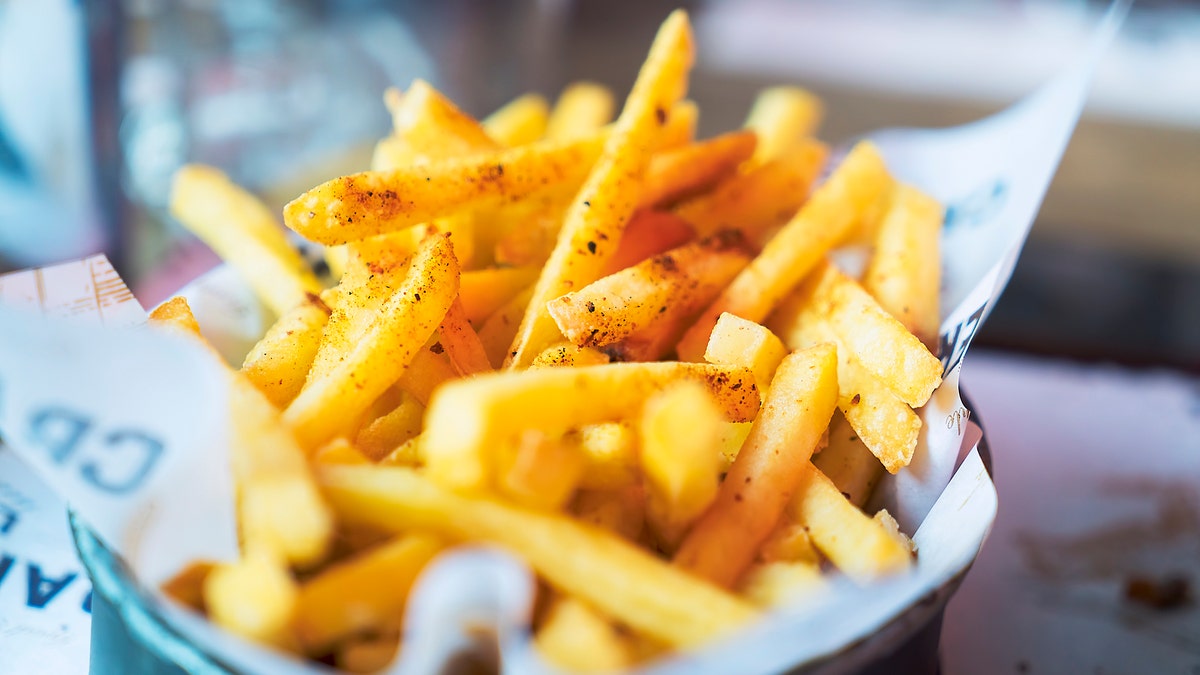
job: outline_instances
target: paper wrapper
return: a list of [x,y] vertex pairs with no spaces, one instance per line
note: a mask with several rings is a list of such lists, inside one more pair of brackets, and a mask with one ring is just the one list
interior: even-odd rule
[[[158,583],[193,559],[230,560],[237,554],[227,445],[225,383],[199,348],[183,339],[138,328],[145,315],[101,257],[0,278],[0,357],[0,433],[12,449],[85,519],[106,544],[126,560],[155,612],[201,650],[245,673],[325,671],[225,633],[154,591]],[[822,672],[842,671],[885,649],[923,623],[951,589],[977,555],[996,515],[996,493],[978,453],[979,432],[958,393],[961,365],[970,342],[1007,281],[1081,109],[1093,66],[1121,21],[1124,5],[1110,10],[1089,53],[1075,67],[1011,109],[977,123],[950,130],[894,130],[872,134],[894,174],[948,204],[943,240],[943,318],[939,354],[945,368],[944,382],[920,413],[924,424],[912,465],[881,482],[870,508],[887,508],[916,542],[920,554],[913,573],[864,589],[834,574],[829,593],[699,649],[648,664],[642,673],[771,673],[816,663]],[[534,589],[532,574],[516,559],[492,549],[462,548],[437,560],[420,580],[407,613],[404,651],[389,673],[436,673],[488,626],[496,637],[505,671],[526,673],[555,672],[533,651],[527,629]],[[265,315],[234,271],[222,267],[184,289],[207,335],[227,355],[237,360],[265,328]],[[0,541],[7,545],[3,507],[0,500]]]

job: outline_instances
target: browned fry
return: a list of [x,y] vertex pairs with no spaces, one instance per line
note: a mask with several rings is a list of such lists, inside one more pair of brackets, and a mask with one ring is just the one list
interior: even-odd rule
[[476,374],[492,370],[488,357],[478,335],[467,320],[461,301],[457,297],[447,311],[439,330],[442,344],[456,370],[463,376]]
[[247,355],[241,369],[242,374],[277,407],[284,408],[299,394],[318,351],[323,332],[332,311],[319,296],[313,295],[280,317]]
[[619,245],[612,258],[604,269],[603,276],[607,276],[637,264],[651,257],[683,245],[696,238],[692,228],[686,221],[670,212],[653,210],[640,210],[632,216]]
[[547,302],[597,279],[614,252],[641,194],[641,181],[649,164],[653,143],[659,138],[671,107],[686,92],[687,78],[694,56],[691,28],[686,13],[676,10],[664,21],[600,158],[568,209],[555,248],[543,269],[505,365],[513,369],[527,367],[544,348],[559,339],[559,332],[546,309]]
[[537,357],[530,367],[568,367],[590,365],[599,365],[611,362],[610,358],[601,351],[587,347],[580,347],[565,341],[550,346]]
[[750,157],[755,148],[756,138],[752,131],[736,131],[654,155],[648,166],[640,203],[644,207],[661,207],[668,206],[688,197],[705,191],[722,179],[731,175],[743,161]]
[[340,244],[398,230],[486,204],[519,199],[545,188],[578,180],[587,173],[604,145],[603,135],[562,143],[540,142],[485,155],[441,160],[387,171],[369,171],[333,179],[310,190],[287,205],[284,210],[285,224],[316,243]]
[[678,344],[679,358],[692,361],[702,358],[711,331],[721,313],[726,312],[761,323],[798,283],[824,259],[827,252],[842,241],[865,212],[890,190],[893,181],[877,149],[871,143],[864,141],[858,143],[831,175],[796,214],[703,313]]
[[696,311],[710,298],[716,295],[749,261],[739,234],[730,232],[679,247],[603,278],[579,290],[552,300],[547,308],[563,335],[579,346],[600,347],[620,341],[659,322]]
[[699,576],[726,587],[733,587],[757,557],[759,548],[774,528],[799,483],[813,451],[828,424],[836,405],[837,381],[836,347],[826,344],[788,355],[779,366],[762,410],[755,421],[750,434],[725,478],[715,502],[693,527],[674,556],[675,563]]
[[811,187],[825,163],[828,153],[827,145],[813,139],[804,139],[798,145],[781,156],[724,180],[712,191],[679,205],[675,212],[693,226],[700,237],[726,229],[737,229],[758,245],[766,244],[766,235],[776,227],[785,223],[792,217],[808,197]]
[[176,327],[195,336],[200,336],[201,331],[187,300],[181,296],[175,296],[161,304],[150,312],[149,317],[151,321],[168,324]]

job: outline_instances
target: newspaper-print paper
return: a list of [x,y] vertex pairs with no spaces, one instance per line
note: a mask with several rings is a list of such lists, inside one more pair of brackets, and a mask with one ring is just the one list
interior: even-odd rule
[[226,446],[225,381],[201,347],[181,337],[145,330],[145,313],[104,258],[100,257],[0,277],[0,432],[8,447],[68,504],[148,582],[162,581],[196,558],[223,560],[236,556],[236,538]]
[[[830,592],[725,639],[638,669],[642,673],[775,673],[807,663],[820,673],[845,672],[888,650],[934,613],[976,556],[996,516],[996,494],[976,448],[981,437],[957,391],[962,360],[977,329],[1007,281],[1037,209],[1080,112],[1093,66],[1116,30],[1128,5],[1119,2],[1107,14],[1091,51],[1073,68],[1012,109],[972,125],[943,131],[889,131],[873,134],[894,174],[943,200],[948,206],[943,248],[945,308],[940,350],[946,380],[921,412],[924,426],[913,465],[883,482],[871,506],[888,508],[913,535],[921,553],[913,574],[863,589],[833,574]],[[324,672],[328,669],[246,642],[155,594],[155,582],[190,558],[223,558],[233,551],[231,501],[223,445],[224,399],[203,355],[164,335],[52,323],[0,308],[0,383],[18,382],[23,404],[0,398],[0,430],[61,494],[65,494],[112,546],[128,558],[155,611],[200,650],[244,673]],[[496,550],[464,548],[440,557],[422,577],[408,611],[403,654],[386,672],[407,675],[440,672],[455,653],[477,643],[480,627],[492,629],[506,673],[555,673],[532,649],[527,628],[533,594],[533,578],[520,562]],[[97,493],[76,459],[106,456],[61,450],[72,437],[28,434],[42,398],[90,412],[92,419],[134,427],[163,440],[165,462],[121,500]],[[236,275],[222,270],[195,283],[185,294],[208,297],[207,307],[237,306],[239,312],[254,312]],[[232,323],[218,324],[200,302],[200,324],[228,328],[228,347],[246,341],[245,326],[261,325],[262,317],[242,316]],[[203,508],[203,522],[172,506],[176,493],[189,491]],[[152,536],[154,526],[168,523],[187,536]]]

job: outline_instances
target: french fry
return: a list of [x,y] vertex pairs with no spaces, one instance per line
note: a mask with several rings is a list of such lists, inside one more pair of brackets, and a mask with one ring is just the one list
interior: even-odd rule
[[916,554],[916,546],[912,539],[907,536],[900,528],[899,524],[886,509],[882,509],[874,515],[873,520],[881,525],[884,529],[895,541],[912,554]]
[[719,318],[710,336],[704,356],[706,362],[717,364],[740,365],[751,369],[760,388],[767,390],[777,368],[788,352],[782,341],[764,326],[724,312]]
[[827,476],[852,504],[861,508],[870,497],[884,470],[882,464],[867,447],[843,415],[836,413],[829,429],[829,445],[812,460],[814,465]]
[[279,317],[309,297],[322,291],[320,285],[298,252],[293,249],[268,209],[252,195],[234,184],[220,171],[211,167],[193,164],[182,167],[175,173],[170,200],[170,209],[173,216],[239,272],[260,299]]
[[602,365],[610,362],[609,356],[595,349],[587,347],[580,347],[565,341],[549,346],[533,360],[531,367],[566,367],[592,365]]
[[660,152],[682,146],[694,140],[699,118],[699,108],[693,100],[684,99],[676,102],[670,109],[665,123],[662,127],[660,135],[655,140],[654,148]]
[[415,79],[401,98],[395,90],[390,94],[385,93],[385,101],[390,100],[389,109],[392,114],[396,155],[389,154],[385,161],[393,165],[404,165],[417,156],[451,157],[498,151],[503,147],[490,136],[480,123],[462,111],[446,97],[422,79]]
[[494,268],[466,271],[461,275],[459,296],[467,319],[474,326],[479,326],[509,300],[536,281],[538,270],[534,267],[514,267],[510,268]]
[[[230,460],[238,491],[238,511],[243,545],[268,559],[246,564],[256,569],[267,562],[279,561],[305,567],[316,563],[327,553],[333,529],[332,517],[317,488],[303,452],[282,422],[276,407],[241,374],[230,369],[210,347],[214,364],[227,374],[229,383],[229,409],[231,413]],[[199,327],[186,300],[175,297],[151,313],[149,325],[182,332],[208,346],[199,333]]]
[[502,364],[508,353],[508,349],[516,335],[522,318],[533,295],[534,289],[531,285],[508,301],[485,321],[478,334],[491,364],[498,365]]
[[939,360],[907,329],[878,305],[860,285],[836,269],[832,264],[822,261],[797,295],[808,297],[806,301],[837,335],[840,344],[844,345],[864,368],[875,376],[906,403],[915,408],[924,404],[941,381],[942,368]]
[[580,486],[588,489],[615,490],[638,484],[640,479],[637,435],[628,423],[618,422],[608,422],[583,426],[568,433],[564,440],[574,446],[583,459],[584,468],[580,480]]
[[780,365],[762,410],[755,421],[748,438],[726,476],[716,500],[689,532],[674,557],[675,565],[724,587],[733,587],[758,555],[759,548],[775,526],[794,492],[813,450],[828,424],[836,404],[837,388],[836,347],[826,344],[787,356]]
[[439,329],[442,344],[451,362],[460,375],[466,376],[491,371],[492,367],[479,336],[470,325],[460,300],[455,298],[443,319]]
[[283,562],[261,552],[249,552],[236,562],[215,566],[205,579],[204,586],[205,607],[211,620],[226,629],[255,641],[286,649],[294,648],[294,641],[290,629],[290,623],[297,601],[298,591],[295,583]]
[[559,339],[559,332],[546,308],[547,302],[597,279],[615,250],[639,196],[640,184],[650,160],[650,149],[666,119],[671,106],[683,96],[693,56],[691,31],[686,13],[676,10],[663,24],[600,157],[585,183],[569,207],[555,248],[540,275],[527,311],[505,365],[511,368],[527,367],[544,348]]
[[510,147],[528,144],[541,139],[547,128],[549,113],[548,103],[542,96],[535,94],[525,94],[504,105],[481,122],[490,137],[502,145]]
[[543,510],[557,510],[567,502],[574,492],[584,468],[582,456],[560,438],[535,430],[527,430],[517,435],[515,441],[501,444],[497,459],[500,491],[514,502],[525,507]]
[[458,374],[437,342],[427,343],[425,347],[417,351],[408,367],[397,383],[400,387],[414,396],[422,405],[427,406],[435,389],[444,383],[457,378]]
[[827,145],[812,139],[804,139],[794,148],[780,156],[722,181],[714,190],[690,200],[676,207],[675,212],[692,226],[699,236],[707,236],[722,230],[738,229],[751,241],[760,246],[766,243],[766,235],[792,218],[808,197],[812,186],[827,158],[828,150]]
[[759,557],[762,562],[769,563],[781,561],[806,563],[813,566],[819,565],[820,561],[818,554],[805,527],[791,521],[785,517],[777,525],[760,549]]
[[719,426],[724,421],[720,410],[701,386],[692,382],[681,382],[671,386],[647,400],[640,422],[641,460],[647,491],[647,520],[663,550],[673,551],[690,525],[714,501],[720,485]]
[[804,138],[813,134],[820,123],[823,112],[820,100],[809,92],[796,87],[781,86],[764,89],[756,99],[744,126],[756,132],[759,138],[759,145],[754,154],[753,161],[759,164],[782,156]]
[[622,488],[612,489],[580,490],[576,495],[570,508],[570,513],[582,523],[608,531],[628,541],[636,542],[642,534],[645,521],[645,506],[644,493],[640,485],[630,485]]
[[799,293],[787,301],[771,322],[792,348],[800,348],[823,342],[834,342],[838,344],[838,382],[839,386],[838,407],[863,443],[890,473],[894,473],[911,462],[917,443],[922,422],[915,412],[893,392],[864,368],[850,348],[844,344],[820,314],[813,310],[805,294]]
[[396,657],[401,647],[400,630],[396,628],[380,634],[351,637],[339,645],[335,654],[334,662],[339,669],[353,673],[374,673],[384,670]]
[[518,372],[491,373],[449,383],[436,390],[427,412],[424,439],[428,475],[441,484],[459,489],[477,489],[485,487],[494,470],[488,449],[493,439],[503,439],[530,428],[557,434],[581,425],[632,418],[646,399],[667,384],[687,379],[705,384],[726,417],[736,422],[752,419],[759,408],[759,394],[751,373],[743,368],[672,362],[614,364],[567,369],[542,368]]
[[284,420],[293,430],[302,446],[314,449],[342,431],[348,421],[355,420],[383,391],[400,377],[419,349],[443,318],[458,290],[459,269],[447,238],[439,236],[427,239],[413,261],[403,282],[382,306],[361,341],[348,346],[345,359],[322,377],[309,379],[304,388],[284,413]]
[[615,105],[613,94],[606,86],[588,82],[576,82],[565,88],[560,94],[550,114],[546,126],[545,133],[546,139],[563,141],[576,139],[593,133],[611,121]]
[[442,160],[387,171],[365,172],[333,179],[310,190],[285,206],[284,219],[289,227],[315,242],[326,244],[340,244],[398,230],[479,206],[520,199],[542,189],[578,180],[588,171],[603,148],[603,136],[562,143],[541,142],[488,154]]
[[322,468],[321,481],[339,516],[346,521],[397,532],[414,528],[439,533],[452,539],[495,543],[519,555],[555,588],[579,598],[615,619],[672,646],[696,646],[751,623],[759,613],[733,595],[675,569],[604,530],[587,527],[559,514],[528,511],[484,498],[470,498],[443,489],[409,469],[343,466]]
[[639,210],[632,216],[618,247],[603,271],[603,276],[608,276],[644,261],[654,256],[682,246],[695,238],[694,232],[689,224],[681,218],[667,211]]
[[417,398],[402,388],[399,402],[393,409],[362,426],[355,436],[354,445],[370,460],[377,461],[403,443],[416,436],[421,432],[423,415],[425,408]]
[[558,667],[574,672],[603,672],[620,670],[630,665],[633,661],[632,649],[627,640],[604,616],[582,601],[567,596],[552,601],[534,638],[534,645],[543,657]]
[[803,469],[801,481],[787,507],[787,513],[795,522],[806,527],[814,544],[830,562],[853,580],[864,583],[907,570],[911,565],[911,555],[881,524],[868,517],[846,499],[834,484],[809,462]]
[[641,188],[640,203],[641,207],[665,207],[706,190],[722,179],[731,175],[743,161],[750,157],[755,148],[756,138],[752,132],[741,131],[727,133],[716,137],[663,152],[652,157],[646,171],[646,179]]
[[281,316],[250,351],[241,367],[242,374],[277,407],[284,408],[299,394],[318,351],[323,332],[332,311],[318,296],[313,295]]
[[357,633],[379,628],[387,623],[401,619],[409,593],[417,577],[425,567],[445,546],[438,538],[422,534],[406,534],[333,565],[303,583],[299,588],[292,625],[304,650],[311,654],[322,654],[342,639]]
[[530,199],[507,207],[494,214],[497,221],[491,226],[500,233],[494,245],[494,257],[498,264],[534,267],[540,269],[553,251],[570,196],[555,191],[544,195],[544,199]]
[[847,235],[862,213],[890,188],[892,181],[877,150],[868,142],[859,142],[824,184],[819,187],[808,201],[706,310],[684,336],[678,347],[679,357],[685,360],[698,360],[702,355],[712,328],[721,312],[728,312],[752,321],[762,322],[774,308],[824,257],[827,252]]
[[160,589],[164,594],[180,604],[202,614],[205,613],[204,586],[208,576],[215,568],[217,564],[206,561],[199,561],[190,564],[182,570],[160,585]]
[[810,599],[827,589],[827,584],[817,566],[807,562],[794,562],[778,561],[753,566],[746,574],[740,585],[739,594],[752,603],[764,609],[774,609],[798,604]]
[[379,461],[378,464],[386,466],[421,467],[426,460],[420,434],[403,443]]
[[750,258],[744,251],[740,234],[728,233],[682,246],[600,279],[576,291],[551,300],[546,307],[559,330],[568,340],[580,346],[601,347],[618,342],[647,327],[694,311],[715,294],[746,265]]
[[372,462],[356,447],[344,438],[337,438],[321,448],[313,454],[312,460],[314,464],[367,464]]
[[939,241],[944,209],[938,202],[910,186],[900,185],[893,190],[889,207],[877,231],[873,253],[863,277],[863,288],[874,297],[881,307],[899,321],[931,350],[936,348],[939,326],[939,295],[941,264]]
[[752,422],[728,422],[721,426],[720,439],[721,455],[727,468],[734,462],[752,428]]

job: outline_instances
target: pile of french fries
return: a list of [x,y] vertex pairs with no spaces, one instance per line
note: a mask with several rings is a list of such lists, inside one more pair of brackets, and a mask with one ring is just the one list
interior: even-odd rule
[[[857,144],[820,183],[829,149],[812,136],[822,114],[819,101],[799,88],[773,88],[759,95],[742,130],[695,140],[698,106],[685,98],[694,49],[687,16],[678,10],[664,22],[618,116],[611,91],[592,83],[573,84],[551,106],[537,95],[523,96],[479,123],[423,81],[385,95],[395,130],[377,145],[371,170],[318,184],[285,207],[284,224],[324,249],[337,283],[326,289],[306,266],[268,209],[213,168],[188,166],[175,177],[172,213],[241,273],[277,319],[239,369],[228,368],[242,559],[230,564],[197,564],[166,585],[166,591],[237,634],[356,672],[377,671],[403,649],[405,600],[424,567],[446,550],[479,542],[502,547],[521,557],[543,582],[532,631],[544,658],[573,671],[620,669],[739,630],[784,605],[809,601],[834,571],[862,584],[910,569],[915,551],[885,510],[873,515],[861,510],[884,471],[895,473],[910,463],[922,423],[916,413],[941,381],[941,365],[929,349],[937,335],[941,206],[912,187],[896,183],[873,145]],[[155,309],[151,324],[199,337],[200,330],[182,298]],[[870,247],[864,272],[852,277],[829,262],[829,253],[849,245]]]

